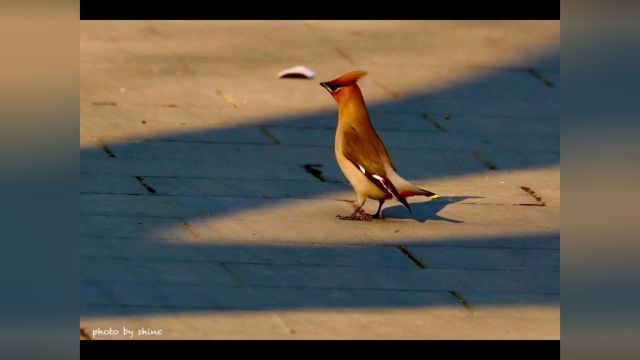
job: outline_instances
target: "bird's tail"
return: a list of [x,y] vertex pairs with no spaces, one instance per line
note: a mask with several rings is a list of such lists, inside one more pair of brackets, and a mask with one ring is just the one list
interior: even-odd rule
[[419,189],[423,192],[419,195],[423,195],[433,199],[436,199],[440,197],[440,196],[430,191],[423,189]]
[[419,196],[426,196],[430,198],[435,199],[439,198],[440,196],[430,191],[424,189],[418,188],[413,188],[415,189],[407,190],[403,190],[399,193],[404,197]]
[[428,190],[422,189],[416,186],[404,179],[399,175],[393,169],[387,168],[387,175],[391,181],[390,182],[395,186],[392,186],[396,189],[396,193],[392,193],[394,198],[395,198],[411,212],[411,208],[408,203],[406,198],[412,196],[421,195],[436,199],[441,197],[434,193]]
[[439,195],[427,190],[418,187],[406,180],[401,177],[393,170],[387,169],[388,176],[398,190],[399,194],[403,197],[420,196],[426,196],[430,198],[435,199],[439,198]]

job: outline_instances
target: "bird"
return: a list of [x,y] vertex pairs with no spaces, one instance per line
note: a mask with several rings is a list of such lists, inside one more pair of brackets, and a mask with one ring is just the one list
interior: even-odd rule
[[[380,212],[385,201],[392,198],[397,200],[412,213],[411,208],[406,198],[413,196],[425,196],[433,199],[440,198],[436,193],[420,188],[401,177],[398,173],[383,142],[373,127],[362,93],[356,82],[368,73],[360,70],[349,72],[333,80],[320,83],[330,94],[336,102],[338,107],[338,121],[335,138],[335,154],[338,165],[356,193],[356,199],[353,203],[354,211],[350,216],[337,215],[337,219],[370,221],[372,219],[385,219]],[[379,201],[378,211],[372,216],[361,210],[368,198]]]

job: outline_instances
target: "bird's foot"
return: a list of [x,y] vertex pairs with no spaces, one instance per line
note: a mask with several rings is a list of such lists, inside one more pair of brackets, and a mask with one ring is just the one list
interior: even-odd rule
[[383,220],[386,218],[381,214],[374,214],[372,217],[372,219],[376,219]]
[[356,210],[358,211],[354,211],[354,213],[349,216],[346,216],[336,215],[336,218],[343,220],[365,221],[371,221],[373,217],[373,216],[361,210]]

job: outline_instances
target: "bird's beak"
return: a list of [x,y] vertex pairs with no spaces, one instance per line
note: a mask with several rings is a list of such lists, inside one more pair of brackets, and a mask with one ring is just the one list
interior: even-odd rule
[[327,82],[321,82],[320,85],[326,89],[331,95],[332,91]]

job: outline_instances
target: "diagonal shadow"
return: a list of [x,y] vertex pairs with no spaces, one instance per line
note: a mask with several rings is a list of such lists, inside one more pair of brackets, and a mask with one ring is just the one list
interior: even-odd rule
[[[238,244],[198,244],[154,238],[169,227],[164,223],[132,231],[136,221],[179,217],[193,221],[270,208],[292,199],[338,198],[336,194],[351,190],[336,165],[333,152],[336,111],[328,111],[309,115],[257,120],[254,125],[186,132],[115,144],[105,143],[96,148],[81,150],[82,280],[82,316],[157,314],[197,311],[230,311],[305,308],[459,306],[451,291],[465,295],[466,288],[473,304],[558,304],[559,234],[486,238],[447,239],[435,242],[422,239],[397,241],[384,245],[361,246]],[[372,118],[401,175],[427,188],[431,178],[505,170],[519,170],[559,164],[559,126],[555,101],[557,93],[523,71],[510,69],[433,93],[425,90],[393,102],[369,105]],[[437,215],[448,204],[466,199],[458,194],[440,194],[444,200],[414,204],[414,218],[428,228],[432,220],[462,225],[467,219],[449,219]],[[408,219],[409,215],[397,205],[383,209],[387,218]],[[398,246],[415,251],[426,268],[417,267]],[[305,171],[306,164],[320,165],[323,181]],[[556,62],[558,54],[545,61]],[[329,244],[343,239],[326,239]],[[178,107],[167,111],[187,111]],[[344,210],[337,204],[336,214]]]

